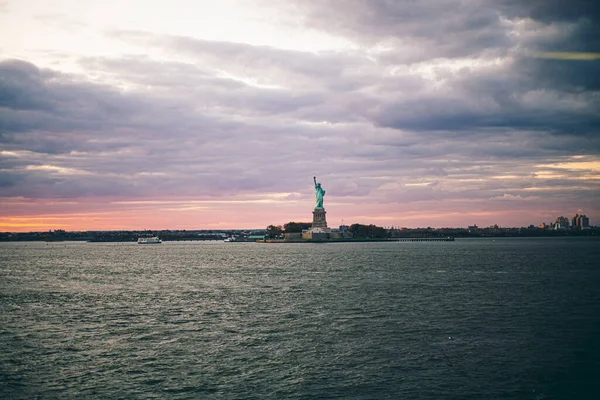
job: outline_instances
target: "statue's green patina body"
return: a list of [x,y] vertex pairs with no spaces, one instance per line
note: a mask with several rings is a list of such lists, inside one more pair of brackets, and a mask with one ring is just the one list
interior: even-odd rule
[[316,204],[315,210],[316,209],[324,209],[323,204],[324,196],[326,192],[321,186],[321,184],[316,182],[316,177],[313,177],[314,182],[315,186]]

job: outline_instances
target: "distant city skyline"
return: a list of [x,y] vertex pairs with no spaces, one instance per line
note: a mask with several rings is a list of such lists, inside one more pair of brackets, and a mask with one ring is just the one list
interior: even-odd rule
[[325,204],[329,224],[354,223],[410,227],[525,226],[556,222],[556,217],[585,214],[593,226],[600,221],[600,46],[600,18],[598,7],[587,0],[514,2],[509,0],[421,1],[279,1],[271,0],[173,1],[0,0],[0,231],[184,229],[250,229],[294,221],[311,221],[314,204],[313,175],[328,189]]

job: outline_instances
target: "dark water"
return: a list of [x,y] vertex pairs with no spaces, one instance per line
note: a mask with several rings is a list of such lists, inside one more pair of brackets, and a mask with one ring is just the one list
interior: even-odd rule
[[574,239],[476,239],[442,243],[247,244],[229,243],[165,243],[155,246],[118,243],[0,243],[0,399],[58,398],[317,399],[341,398],[354,399],[600,399],[600,285],[600,240]]

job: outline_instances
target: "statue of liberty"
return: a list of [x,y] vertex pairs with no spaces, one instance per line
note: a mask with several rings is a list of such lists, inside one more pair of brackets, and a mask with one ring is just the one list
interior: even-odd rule
[[324,196],[326,192],[321,186],[321,184],[316,182],[316,176],[313,178],[315,186],[316,204],[315,210],[316,209],[324,209],[323,204]]

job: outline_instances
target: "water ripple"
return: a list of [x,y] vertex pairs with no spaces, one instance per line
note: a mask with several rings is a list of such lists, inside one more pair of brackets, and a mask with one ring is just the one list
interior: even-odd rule
[[491,399],[594,398],[595,380],[600,373],[600,265],[588,260],[600,260],[599,240],[579,239],[461,240],[449,243],[351,243],[317,246],[284,244],[276,246],[253,244],[171,243],[150,247],[105,243],[83,244],[1,243],[0,251],[0,398],[15,399],[46,398],[150,398],[279,399],[348,398]]

